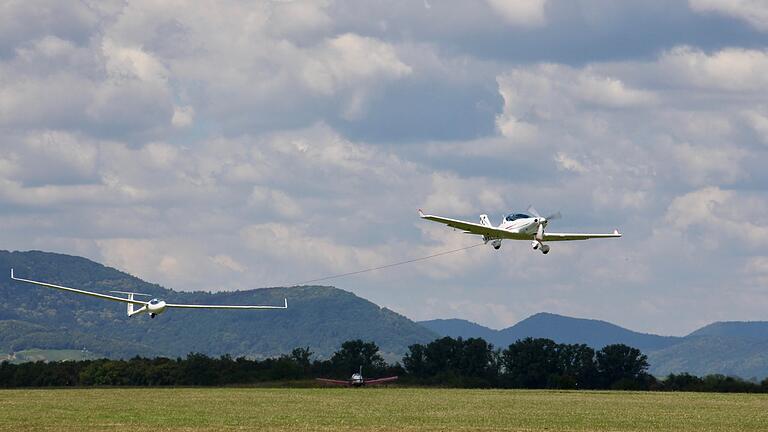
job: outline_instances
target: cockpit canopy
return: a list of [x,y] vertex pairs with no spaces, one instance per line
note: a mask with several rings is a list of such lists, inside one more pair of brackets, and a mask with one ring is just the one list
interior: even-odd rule
[[155,299],[150,300],[150,302],[148,303],[155,305],[153,304],[158,304],[159,302],[159,300],[155,298]]
[[511,213],[505,217],[505,221],[510,221],[508,222],[514,221],[519,219],[530,218],[533,216],[521,213],[513,214]]

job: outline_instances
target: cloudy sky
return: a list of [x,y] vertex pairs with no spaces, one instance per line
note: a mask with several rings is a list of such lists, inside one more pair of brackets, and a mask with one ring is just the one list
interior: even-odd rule
[[419,219],[416,210],[471,220],[486,212],[496,224],[504,213],[534,205],[544,213],[560,210],[565,218],[549,225],[551,230],[610,231],[618,227],[626,236],[618,240],[553,244],[549,256],[531,251],[528,242],[505,242],[500,251],[482,247],[416,264],[328,282],[415,319],[461,317],[500,329],[539,311],[608,320],[636,330],[681,335],[714,320],[768,320],[768,30],[768,3],[760,0],[607,0],[171,1],[4,1],[0,3],[0,246],[12,250],[38,249],[81,255],[177,290],[231,290],[283,285],[419,257],[477,243],[477,239]]

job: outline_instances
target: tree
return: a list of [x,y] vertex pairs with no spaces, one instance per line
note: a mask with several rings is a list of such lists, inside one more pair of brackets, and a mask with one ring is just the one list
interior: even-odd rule
[[300,347],[292,350],[289,358],[294,361],[297,365],[301,367],[305,374],[309,373],[311,365],[311,358],[314,354],[309,347],[302,348]]
[[458,371],[462,376],[466,377],[494,379],[498,370],[492,344],[487,343],[484,339],[478,338],[471,338],[463,341],[460,338],[458,341],[461,345],[461,349],[458,364]]
[[414,344],[409,346],[409,351],[403,358],[403,365],[408,373],[416,377],[422,378],[427,375],[426,362],[426,346],[419,344]]
[[534,339],[530,337],[517,341],[502,352],[502,362],[505,380],[510,386],[528,388],[546,388],[549,382],[559,378],[561,371],[559,367],[558,344],[549,339]]
[[361,367],[370,371],[379,371],[386,367],[386,363],[378,352],[380,348],[373,342],[366,342],[359,339],[343,342],[340,350],[335,352],[331,358],[331,363],[335,372],[341,374],[351,373]]
[[646,355],[642,354],[637,348],[633,348],[623,344],[613,344],[605,347],[596,353],[597,369],[602,383],[605,387],[627,389],[643,388],[648,377],[647,370],[649,366]]
[[595,388],[599,386],[597,369],[595,362],[595,350],[584,344],[562,344],[558,346],[558,360],[559,364],[558,368],[562,376],[561,384],[558,388],[575,388],[584,389]]

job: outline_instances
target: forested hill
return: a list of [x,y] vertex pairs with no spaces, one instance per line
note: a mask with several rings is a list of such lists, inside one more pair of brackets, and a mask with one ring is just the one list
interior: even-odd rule
[[601,320],[575,318],[549,313],[538,313],[525,319],[510,327],[500,330],[493,330],[468,321],[452,319],[448,320],[440,320],[422,321],[421,324],[441,335],[457,337],[482,337],[488,341],[500,347],[505,347],[519,339],[527,337],[542,338],[548,338],[560,343],[582,343],[597,349],[610,344],[621,343],[638,348],[643,352],[647,352],[671,346],[678,342],[681,338],[655,335],[636,332]]
[[[428,342],[438,337],[435,333],[386,308],[382,308],[349,292],[330,287],[267,288],[233,292],[176,292],[144,281],[122,272],[79,257],[35,251],[27,252],[0,251],[0,294],[4,300],[0,305],[0,353],[34,349],[86,349],[95,355],[119,357],[166,355],[183,356],[192,351],[215,356],[225,354],[260,357],[284,354],[297,347],[309,347],[319,356],[329,356],[345,341],[358,338],[376,342],[387,359],[398,360],[410,344]],[[284,297],[288,299],[289,309],[257,311],[170,310],[153,320],[144,315],[127,318],[125,305],[11,281],[7,273],[13,266],[17,276],[100,292],[112,290],[143,292],[177,303],[236,304],[282,304]]]
[[538,313],[508,328],[500,330],[490,329],[468,321],[455,319],[423,321],[421,324],[442,336],[481,337],[499,347],[505,347],[516,340],[527,337],[548,338],[560,343],[583,343],[597,349],[608,344],[620,343],[639,348],[644,353],[648,355],[651,373],[657,376],[687,372],[701,376],[712,374],[734,375],[745,378],[762,377],[768,376],[768,322],[719,322],[708,325],[684,337],[670,337],[635,332],[604,321],[574,318],[548,313]]

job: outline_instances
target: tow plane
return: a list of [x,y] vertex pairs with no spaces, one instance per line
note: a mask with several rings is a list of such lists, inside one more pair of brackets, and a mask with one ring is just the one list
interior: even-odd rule
[[231,309],[287,309],[287,299],[284,299],[284,305],[277,306],[265,305],[212,305],[180,304],[168,303],[163,300],[155,298],[146,301],[137,299],[136,296],[152,297],[151,295],[132,292],[116,291],[109,291],[112,293],[126,295],[127,297],[116,296],[61,286],[49,283],[15,277],[13,269],[10,269],[10,276],[12,280],[75,293],[118,302],[122,302],[127,304],[127,314],[129,317],[140,314],[145,313],[149,314],[150,318],[154,318],[168,309],[180,308],[181,309]]
[[397,380],[399,376],[394,376],[375,379],[364,379],[362,372],[362,366],[360,366],[360,370],[352,375],[348,380],[340,380],[321,378],[316,378],[316,380],[327,384],[355,387],[359,387],[367,385],[375,385],[389,383]]
[[490,242],[497,251],[501,246],[503,240],[526,240],[531,241],[532,250],[538,250],[545,254],[549,253],[551,247],[544,242],[557,241],[570,241],[605,238],[617,238],[623,236],[617,229],[611,233],[599,234],[581,233],[565,233],[547,232],[546,229],[549,222],[561,218],[561,214],[558,212],[546,217],[541,216],[535,208],[529,205],[527,213],[509,213],[498,226],[495,228],[486,214],[480,215],[480,223],[476,223],[426,214],[419,208],[420,218],[441,223],[453,228],[462,230],[468,234],[481,235],[486,244]]

